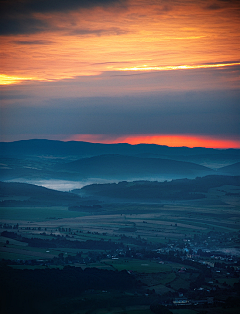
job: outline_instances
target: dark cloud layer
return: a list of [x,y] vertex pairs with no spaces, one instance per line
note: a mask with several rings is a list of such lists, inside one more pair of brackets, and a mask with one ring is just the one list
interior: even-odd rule
[[111,6],[117,4],[127,2],[124,0],[66,0],[24,0],[9,0],[7,1],[0,1],[1,8],[2,14],[6,14],[10,16],[18,14],[42,13],[55,12],[64,12],[81,8],[89,8],[97,6]]
[[70,35],[89,35],[93,34],[99,36],[109,34],[115,34],[117,35],[124,34],[127,32],[122,30],[121,29],[116,27],[111,27],[113,28],[99,29],[75,29],[75,30],[70,32]]
[[240,6],[239,0],[213,0],[211,1],[207,0],[206,3],[207,3],[204,7],[205,9],[213,11],[220,10],[224,8],[235,7],[235,8],[239,8]]
[[237,136],[239,133],[239,120],[240,116],[239,107],[239,92],[235,91],[224,91],[216,93],[212,91],[210,92],[180,92],[160,94],[150,97],[110,97],[50,99],[43,101],[39,107],[34,99],[34,105],[31,106],[32,99],[26,99],[6,107],[2,111],[2,115],[8,123],[5,127],[3,122],[4,134],[24,134],[98,134],[191,134],[204,134]]
[[[108,8],[117,6],[128,7],[129,0],[0,0],[0,35],[34,34],[35,33],[43,32],[51,28],[51,30],[58,30],[47,22],[35,17],[37,13],[43,14],[52,13],[67,13],[71,11],[75,11],[81,9],[86,8],[90,9],[96,7]],[[216,11],[228,8],[240,9],[239,0],[201,0],[197,2],[191,1],[203,9],[211,11]],[[186,6],[189,2],[185,0],[175,1],[177,0],[158,0],[160,1],[150,0],[146,1],[146,5],[154,5],[155,9],[155,13],[161,15],[166,12],[173,11],[175,6]],[[102,33],[101,30],[93,31],[90,34]],[[79,34],[81,34],[81,30],[79,30]]]
[[20,40],[18,41],[14,41],[15,44],[24,45],[48,45],[54,43],[53,41],[47,40],[32,40],[24,41]]
[[5,35],[28,34],[32,33],[43,32],[51,26],[46,22],[41,20],[33,16],[36,13],[45,13],[66,12],[76,10],[83,8],[102,7],[107,7],[125,3],[127,1],[125,0],[58,0],[12,0],[6,1],[2,0],[0,3],[0,35]]
[[0,35],[11,35],[24,34],[28,34],[40,32],[46,30],[48,27],[48,23],[36,18],[30,17],[21,16],[19,15],[20,16],[10,17],[6,16],[0,17]]

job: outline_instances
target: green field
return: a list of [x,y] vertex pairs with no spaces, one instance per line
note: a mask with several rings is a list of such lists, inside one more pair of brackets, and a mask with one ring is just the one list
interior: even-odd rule
[[171,309],[171,312],[174,314],[196,314],[200,312],[198,311],[197,311],[189,309]]
[[[0,251],[1,259],[17,261],[18,265],[11,265],[16,269],[37,269],[54,268],[63,269],[66,265],[63,261],[69,259],[69,265],[84,268],[96,268],[100,270],[117,271],[127,270],[132,278],[135,278],[143,284],[137,293],[137,296],[141,295],[140,299],[146,295],[153,300],[158,300],[158,296],[168,296],[172,299],[176,297],[181,290],[190,291],[190,284],[195,282],[202,273],[201,269],[192,264],[186,265],[179,259],[170,259],[170,251],[175,249],[174,254],[181,253],[184,248],[192,248],[204,245],[208,248],[231,249],[237,250],[240,246],[238,234],[240,218],[240,212],[234,196],[225,196],[224,192],[220,192],[215,189],[208,193],[207,199],[174,203],[160,204],[106,203],[101,213],[95,213],[71,211],[65,206],[33,207],[0,207],[0,231],[14,232],[18,234],[18,240],[0,236]],[[98,309],[93,307],[89,314],[151,314],[150,306],[132,303],[132,306],[119,307],[107,306],[107,299],[135,297],[135,291],[127,291],[125,295],[118,295],[111,292],[94,291],[80,297],[87,300],[94,305],[99,299],[103,305]],[[64,239],[68,241],[86,241],[90,240],[110,242],[117,245],[118,249],[106,250],[100,247],[77,249],[67,245],[43,248],[30,246],[21,240],[20,236],[27,238],[38,238],[44,240]],[[232,274],[227,279],[226,272],[217,273],[214,269],[212,278],[207,278],[202,286],[208,291],[214,284],[220,289],[233,287],[240,280]],[[209,307],[208,314],[237,314],[239,309],[218,309]],[[192,308],[184,309],[171,309],[173,314],[200,314],[201,309]],[[217,205],[211,201],[221,199],[224,195],[226,204]],[[68,313],[73,314],[86,314],[86,310],[78,309]],[[80,251],[82,259],[71,262],[71,257],[75,257]],[[214,263],[210,256],[206,256],[203,261]],[[153,259],[143,253],[155,252]],[[165,249],[164,256],[158,255],[161,249]],[[31,260],[38,260],[37,265],[31,265]],[[74,300],[66,299],[66,304],[72,304]],[[11,229],[18,223],[18,229]],[[228,192],[234,191],[228,188]],[[207,283],[213,280],[213,284]],[[154,294],[150,296],[152,290]],[[132,255],[135,250],[136,254]]]
[[104,260],[103,262],[110,265],[115,269],[120,271],[123,270],[133,271],[141,273],[149,273],[166,272],[170,272],[172,268],[168,265],[163,265],[156,262],[154,262],[147,260],[146,260],[124,259],[126,258],[122,259],[113,260]]
[[0,207],[0,221],[30,221],[39,222],[48,220],[52,220],[64,218],[71,218],[83,216],[87,213],[76,212],[72,211],[68,211],[68,208],[65,206],[54,206],[46,207],[48,206],[44,207]]

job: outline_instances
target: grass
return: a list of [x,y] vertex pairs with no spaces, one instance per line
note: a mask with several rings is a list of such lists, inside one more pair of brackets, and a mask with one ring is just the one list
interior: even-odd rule
[[68,211],[68,208],[63,206],[53,206],[51,207],[0,207],[0,220],[5,221],[5,220],[10,221],[8,220],[19,221],[32,221],[37,222],[49,220],[53,219],[54,220],[60,218],[73,218],[77,217],[84,216],[87,214],[83,212],[80,212]]
[[[117,308],[111,309],[111,308],[107,310],[105,309],[101,309],[92,311],[91,314],[153,314],[153,312],[149,309],[140,309],[142,308],[134,309],[123,309]],[[86,310],[82,311],[77,311],[71,314],[85,314],[86,312]]]
[[26,260],[35,258],[37,258],[32,255],[20,254],[19,252],[19,254],[8,252],[2,252],[0,253],[1,259],[8,259],[15,260],[19,259],[22,260]]
[[140,280],[143,282],[150,288],[158,289],[163,290],[163,285],[165,285],[175,280],[176,276],[175,273],[171,272],[165,272],[163,273],[154,273],[152,274],[150,273],[142,275],[139,276]]
[[56,250],[52,249],[48,250],[44,248],[38,248],[26,246],[12,245],[11,244],[11,239],[9,240],[10,244],[4,247],[3,245],[0,249],[0,258],[5,259],[15,259],[13,260],[20,259],[26,260],[31,259],[47,259],[52,258],[56,255],[56,258],[61,251]]
[[187,281],[180,277],[178,277],[172,282],[171,283],[171,287],[175,290],[177,290],[181,288],[188,289],[189,289],[190,282]]
[[28,245],[27,243],[22,242],[12,239],[11,239],[1,236],[0,239],[0,247],[4,246],[5,244],[6,246],[6,241],[10,241],[8,242],[11,244],[7,245],[8,247],[13,245],[16,246],[20,247],[24,247]]
[[123,270],[134,271],[141,273],[152,273],[163,272],[167,272],[171,271],[171,267],[168,265],[158,264],[160,263],[149,261],[151,260],[137,260],[122,258],[124,259],[112,260],[104,260],[105,263],[110,265],[115,269],[119,271]]
[[221,312],[219,313],[224,314],[239,314],[240,310],[240,307],[234,307],[236,308],[221,309]]
[[174,314],[196,314],[200,312],[198,311],[197,311],[189,309],[171,309],[171,312]]
[[[35,266],[31,265],[11,265],[11,268],[18,269],[27,269],[31,270],[38,269],[46,269],[46,266],[40,265],[33,265]],[[48,266],[47,268],[59,269],[63,269],[64,266],[59,265],[57,266]]]
[[[65,227],[71,227],[74,232],[77,229],[84,229],[91,228],[91,231],[96,231],[100,233],[95,235],[90,233],[88,237],[93,239],[96,238],[113,239],[115,234],[119,236],[119,232],[122,233],[118,228],[132,227],[135,222],[137,232],[130,232],[126,235],[134,236],[141,235],[141,237],[146,238],[150,241],[156,243],[166,243],[167,238],[181,238],[186,235],[191,236],[197,231],[205,233],[215,228],[215,231],[221,230],[226,231],[236,231],[237,225],[235,221],[240,215],[237,211],[227,206],[223,209],[211,208],[190,205],[167,205],[163,207],[159,207],[151,205],[139,205],[140,211],[138,215],[118,215],[121,208],[125,209],[130,207],[135,208],[135,206],[128,206],[124,204],[117,206],[115,214],[107,215],[92,215],[88,213],[80,212],[68,211],[67,207],[62,206],[48,207],[8,207],[0,208],[0,219],[4,222],[19,222],[20,225],[25,222],[29,222],[41,223],[42,228],[45,221],[47,229],[59,226]],[[76,234],[77,238],[85,239],[86,234]],[[78,223],[73,220],[69,222],[68,218],[76,218],[79,217]],[[143,207],[145,211],[149,208],[149,213],[140,214]],[[115,209],[115,205],[109,206],[108,210]],[[152,207],[158,211],[151,213]],[[234,221],[233,221],[230,219],[234,213]],[[108,233],[105,237],[102,233]],[[223,214],[225,219],[221,219]]]
[[239,278],[219,278],[218,280],[220,284],[223,284],[225,281],[227,285],[233,286],[235,282],[236,283],[240,282],[239,281]]
[[138,309],[136,310],[128,310],[124,311],[124,310],[120,312],[113,312],[113,314],[115,313],[115,314],[119,313],[130,314],[152,314],[152,311],[149,309],[142,310]]

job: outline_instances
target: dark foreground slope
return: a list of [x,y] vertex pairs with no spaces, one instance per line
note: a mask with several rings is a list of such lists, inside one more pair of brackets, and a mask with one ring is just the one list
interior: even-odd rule
[[199,177],[193,180],[187,179],[183,179],[173,180],[169,182],[153,182],[147,181],[123,182],[108,184],[94,184],[83,187],[81,190],[72,191],[84,195],[104,196],[105,197],[123,199],[150,199],[173,200],[187,200],[205,198],[204,194],[211,188],[219,187],[225,185],[240,186],[240,176],[216,176],[212,175],[201,178]]
[[[94,313],[88,309],[95,310],[105,306],[106,300],[101,300],[94,306],[91,301],[83,297],[85,291],[112,291],[113,294],[119,291],[133,292],[141,286],[139,282],[125,271],[118,271],[102,270],[94,268],[87,268],[83,270],[79,267],[65,267],[61,270],[57,269],[49,269],[21,270],[8,267],[0,267],[1,293],[2,298],[1,307],[1,313],[13,314],[18,313],[30,314],[35,313],[64,314],[77,313],[77,310],[84,310],[84,313]],[[108,302],[119,305],[117,300],[108,301]]]

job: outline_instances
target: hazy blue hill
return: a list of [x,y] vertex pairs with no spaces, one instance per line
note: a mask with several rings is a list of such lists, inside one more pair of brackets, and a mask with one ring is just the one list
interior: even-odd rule
[[82,176],[93,177],[129,177],[127,178],[136,177],[152,176],[154,177],[166,175],[183,176],[181,175],[190,176],[204,175],[209,174],[214,172],[209,168],[192,163],[187,162],[155,158],[142,158],[130,156],[114,155],[106,155],[96,156],[82,159],[65,164],[56,166],[56,169],[67,172],[75,172]]
[[81,201],[80,197],[71,193],[58,191],[39,186],[34,185],[25,183],[9,182],[0,182],[0,198],[7,198],[10,200],[3,200],[0,204],[2,206],[8,206],[12,205],[17,206],[25,205],[24,201],[19,201],[18,197],[23,197],[27,201],[26,206],[30,200],[31,203],[41,204],[44,203],[53,203],[57,205],[62,204],[74,204],[79,201]]
[[219,150],[217,149],[215,153],[208,154],[200,153],[196,155],[190,154],[180,155],[174,154],[176,155],[168,155],[150,154],[146,153],[142,154],[138,154],[134,155],[137,157],[150,158],[159,158],[172,159],[181,161],[185,161],[192,162],[198,164],[199,164],[212,168],[217,169],[221,167],[225,166],[238,162],[240,159],[240,155],[238,150],[233,150],[229,149],[225,151]]
[[171,147],[152,144],[140,144],[136,145],[124,144],[105,144],[76,141],[62,142],[64,141],[44,140],[37,139],[35,140],[25,140],[13,142],[0,142],[0,155],[5,156],[14,156],[16,157],[29,155],[34,156],[42,155],[63,156],[69,155],[82,156],[93,156],[105,154],[118,154],[125,155],[148,154],[157,154],[160,156],[169,156],[180,155],[184,156],[193,155],[219,155],[223,154],[227,156],[236,156],[240,159],[240,150],[236,149],[231,149],[223,150],[208,148],[199,148],[177,147]]
[[[0,141],[0,180],[18,180],[22,178],[27,180],[42,179],[79,180],[92,177],[98,177],[109,178],[118,180],[133,179],[149,179],[153,177],[160,180],[159,175],[170,176],[166,179],[182,177],[190,177],[203,176],[212,173],[209,169],[196,165],[206,166],[214,169],[240,161],[240,149],[230,149],[224,150],[204,148],[172,147],[150,144],[141,144],[137,145],[123,144],[106,144],[71,141],[67,142],[48,140],[26,140],[6,143]],[[75,161],[75,163],[58,167],[55,165]]]
[[240,175],[240,162],[236,162],[238,163],[235,163],[231,165],[223,167],[218,169],[218,172],[223,173],[234,175]]
[[[40,156],[32,159],[29,156],[25,158],[21,156],[23,158],[12,158],[4,157],[0,158],[0,181],[11,180],[18,181],[20,178],[28,180],[33,180],[37,178],[46,179],[57,178],[61,178],[59,179],[65,178],[65,174],[56,173],[52,170],[55,164],[59,163],[64,161],[62,160],[73,160],[70,158],[58,158],[44,157],[46,158]],[[67,178],[67,173],[66,176]]]
[[94,184],[86,186],[79,190],[74,190],[72,191],[83,195],[100,196],[113,198],[134,199],[150,199],[173,200],[188,200],[204,198],[206,193],[211,188],[219,187],[225,185],[229,185],[240,186],[240,176],[222,176],[210,175],[202,178],[190,179],[183,179],[173,180],[169,182],[145,181],[137,181],[129,182],[125,181],[117,183],[101,184]]

